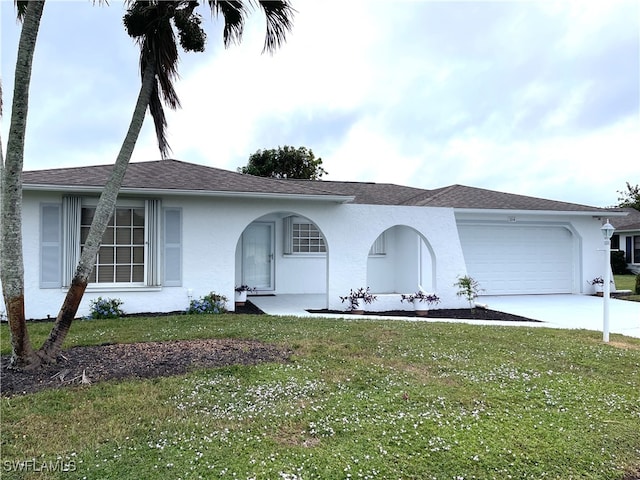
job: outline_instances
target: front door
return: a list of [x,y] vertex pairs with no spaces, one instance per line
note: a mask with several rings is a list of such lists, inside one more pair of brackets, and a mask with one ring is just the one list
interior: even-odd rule
[[273,281],[274,275],[274,243],[273,239],[274,231],[274,227],[273,223],[261,222],[254,222],[245,229],[242,236],[242,283],[251,287],[262,291],[266,290],[270,291],[274,290],[274,285]]

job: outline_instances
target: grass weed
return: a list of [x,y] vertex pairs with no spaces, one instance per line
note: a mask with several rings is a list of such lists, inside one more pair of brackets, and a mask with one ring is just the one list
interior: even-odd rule
[[[622,479],[640,471],[640,340],[613,334],[609,345],[601,343],[598,332],[426,322],[314,319],[286,317],[223,315],[186,316],[84,321],[74,323],[66,346],[121,342],[224,337],[254,339],[290,346],[295,352],[289,363],[200,370],[176,377],[101,383],[2,399],[2,478],[171,479],[227,478],[246,479],[517,479]],[[50,324],[30,325],[32,339],[45,338]],[[72,465],[64,473],[58,468],[36,471],[41,465]],[[2,326],[2,352],[8,353],[7,328]],[[14,466],[35,459],[19,472]]]

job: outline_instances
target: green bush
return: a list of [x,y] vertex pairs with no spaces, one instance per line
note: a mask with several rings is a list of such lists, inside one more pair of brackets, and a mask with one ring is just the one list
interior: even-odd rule
[[123,303],[120,299],[115,299],[98,297],[98,298],[90,301],[90,313],[88,317],[90,319],[110,319],[122,317],[125,313],[120,307]]
[[611,266],[614,275],[621,275],[628,274],[627,265],[625,258],[625,252],[621,251],[612,251],[610,256]]
[[635,292],[636,294],[640,294],[640,275],[639,273],[636,277],[635,282]]
[[191,300],[189,306],[186,311],[187,314],[219,314],[227,312],[226,303],[228,300],[226,296],[212,292],[207,295],[196,300]]

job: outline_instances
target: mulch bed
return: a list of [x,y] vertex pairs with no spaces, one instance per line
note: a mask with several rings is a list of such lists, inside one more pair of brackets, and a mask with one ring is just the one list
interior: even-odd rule
[[115,344],[75,347],[63,351],[55,365],[50,365],[31,371],[17,371],[8,368],[9,357],[2,356],[2,376],[0,384],[0,392],[2,396],[31,393],[47,389],[92,383],[108,380],[139,378],[153,378],[184,374],[194,369],[218,367],[233,365],[254,365],[265,362],[285,362],[292,353],[282,348],[256,341],[229,339],[203,339],[199,340],[156,342],[145,342],[130,344]]
[[[527,322],[538,322],[540,321],[521,316],[488,309],[476,308],[471,309],[465,308],[463,309],[437,309],[429,310],[427,316],[417,316],[414,311],[395,310],[391,311],[371,312],[365,311],[363,315],[378,316],[387,316],[410,317],[425,319],[435,319],[439,318],[444,319],[492,320],[498,321]],[[320,310],[306,310],[310,313],[327,314],[348,314],[348,312],[337,310],[329,310],[324,309]]]
[[[229,339],[204,339],[161,342],[144,342],[132,344],[111,344],[76,347],[64,350],[55,365],[49,365],[29,372],[9,369],[9,356],[2,356],[1,361],[0,396],[10,396],[37,392],[42,390],[94,383],[102,381],[138,378],[152,378],[183,374],[197,368],[211,368],[235,365],[254,365],[265,362],[286,362],[292,352],[286,349],[256,341]],[[448,309],[430,310],[427,317],[419,317],[424,319],[449,318],[487,320],[534,321],[528,318],[487,309]],[[250,301],[243,306],[236,308],[236,314],[250,314],[259,315],[264,313]],[[410,317],[416,314],[412,311],[388,311],[384,312],[365,312],[365,315],[377,315]],[[309,310],[314,313],[333,313],[344,314],[345,311]],[[134,316],[159,315],[148,313]]]

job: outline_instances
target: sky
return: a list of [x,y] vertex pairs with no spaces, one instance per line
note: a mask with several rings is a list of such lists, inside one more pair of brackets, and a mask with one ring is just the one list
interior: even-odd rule
[[[428,189],[458,184],[600,207],[615,205],[626,182],[640,183],[640,1],[594,0],[472,1],[366,0],[291,0],[296,13],[288,40],[274,55],[262,54],[265,27],[262,12],[257,8],[247,21],[242,44],[222,47],[222,18],[212,18],[208,9],[199,6],[209,39],[205,53],[182,53],[176,88],[183,108],[168,113],[171,158],[236,171],[255,151],[287,145],[309,147],[323,162],[325,180],[392,183]],[[139,88],[138,48],[121,25],[125,6],[116,0],[103,7],[86,0],[70,1],[48,0],[45,7],[34,60],[25,155],[25,170],[113,163],[126,133]],[[19,29],[12,0],[0,0],[4,113],[1,139],[6,145]],[[151,120],[148,116],[131,161],[135,162],[160,159]]]

